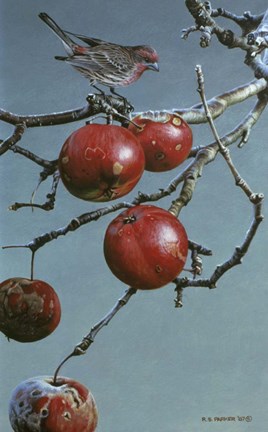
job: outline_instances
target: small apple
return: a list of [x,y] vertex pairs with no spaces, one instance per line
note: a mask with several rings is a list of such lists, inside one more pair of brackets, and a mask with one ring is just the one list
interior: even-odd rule
[[139,115],[133,118],[133,123],[130,124],[128,128],[138,139],[145,153],[145,170],[155,172],[167,171],[173,169],[182,163],[186,159],[190,152],[192,145],[192,132],[190,127],[183,119],[183,118],[176,114],[164,112],[159,114],[153,119],[144,115]]
[[40,280],[31,280],[26,278],[14,277],[3,281],[0,285],[0,330],[9,338],[21,342],[33,342],[44,338],[53,332],[59,323],[61,315],[61,309],[59,300],[57,295],[53,288],[45,282]]
[[138,182],[143,173],[144,169],[145,159],[143,150],[138,140],[128,129],[115,125],[91,124],[80,128],[71,134],[65,142],[61,150],[58,161],[61,178],[63,183],[69,192],[75,196],[84,200],[100,202],[113,200],[123,196],[130,192]]
[[9,406],[9,415],[11,426],[15,432],[94,432],[97,426],[98,416],[96,405],[93,397],[91,393],[85,386],[74,380],[64,377],[58,377],[55,384],[52,377],[45,377],[41,376],[32,378],[22,382],[13,390]]
[[187,257],[188,247],[188,240],[186,232],[183,226],[177,218],[169,212],[156,206],[144,205],[139,205],[130,208],[118,215],[109,225],[106,231],[104,242],[104,253],[106,261],[110,269],[116,277],[133,288],[148,290],[161,287],[174,280],[183,269]]

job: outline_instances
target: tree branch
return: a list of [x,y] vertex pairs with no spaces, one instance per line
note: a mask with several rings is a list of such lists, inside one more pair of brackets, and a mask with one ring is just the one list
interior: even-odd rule
[[[209,1],[193,0],[186,0],[185,3],[190,13],[193,17],[196,23],[195,30],[201,32],[200,44],[202,48],[209,46],[212,35],[215,34],[219,41],[221,43],[229,48],[239,48],[248,52],[252,52],[256,51],[256,47],[249,45],[246,35],[256,28],[263,16],[252,16],[250,12],[245,12],[244,17],[239,17],[220,8],[216,10],[213,10]],[[237,36],[233,31],[224,28],[218,25],[214,18],[218,16],[221,16],[232,20],[238,24],[242,30],[242,36]],[[182,37],[185,39],[188,37],[189,33],[193,31],[193,26],[189,29],[184,29]]]
[[228,19],[234,22],[238,25],[239,25],[242,31],[242,35],[244,36],[256,29],[257,27],[261,22],[264,16],[264,13],[257,15],[252,15],[250,11],[248,11],[244,12],[242,16],[239,16],[233,13],[222,8],[216,8],[218,9],[213,9],[211,13],[211,16],[215,18],[220,16],[221,17]]
[[[177,217],[184,206],[186,206],[192,198],[198,178],[202,176],[204,166],[213,161],[218,153],[218,144],[215,142],[198,150],[194,159],[185,170],[173,179],[165,189],[162,189],[158,192],[148,195],[140,192],[136,198],[131,203],[123,202],[111,206],[105,207],[89,213],[84,214],[75,218],[62,228],[55,230],[37,237],[27,244],[21,246],[35,251],[49,242],[77,229],[81,226],[99,218],[104,215],[114,212],[118,210],[142,203],[147,202],[157,201],[169,195],[175,191],[180,183],[184,182],[179,198],[173,202],[169,210],[172,213]],[[229,146],[238,140],[241,142],[248,136],[251,129],[256,123],[267,104],[266,94],[262,97],[260,97],[254,107],[239,125],[229,133],[224,136],[221,140],[224,146]]]
[[29,207],[33,208],[31,209],[38,208],[47,211],[53,210],[56,198],[56,194],[58,186],[60,180],[60,176],[59,171],[56,171],[56,167],[53,174],[53,180],[51,188],[51,191],[46,195],[47,201],[43,204],[35,204],[33,201],[36,192],[42,181],[43,182],[47,177],[47,176],[52,174],[50,170],[49,171],[45,169],[40,175],[40,179],[38,184],[32,195],[31,201],[28,203],[22,203],[16,202],[13,204],[9,206],[9,210],[16,211],[21,208]]
[[[223,114],[227,108],[238,103],[240,103],[253,96],[257,95],[267,89],[267,83],[265,79],[258,79],[260,80],[255,80],[238,87],[212,98],[207,102],[213,119],[217,118]],[[199,124],[207,122],[206,115],[202,104],[196,104],[189,108],[174,108],[170,110],[136,112],[131,114],[131,119],[138,115],[157,121],[162,115],[166,115],[166,113],[176,114],[182,116],[185,121],[189,124]]]
[[40,166],[42,166],[47,173],[46,177],[53,174],[57,166],[58,162],[58,160],[49,161],[41,158],[28,150],[16,145],[15,145],[9,149],[13,152],[17,153],[23,156],[32,161]]
[[56,383],[59,372],[61,368],[71,357],[75,356],[79,356],[85,354],[88,349],[94,341],[96,336],[103,327],[108,325],[113,317],[116,315],[119,310],[127,304],[130,299],[137,291],[136,289],[130,287],[130,288],[126,290],[125,294],[121,297],[110,311],[96,324],[92,327],[90,331],[83,339],[80,343],[76,345],[74,349],[60,364],[57,368],[54,374],[54,383]]
[[215,270],[209,279],[198,279],[178,278],[174,281],[176,285],[177,297],[175,300],[176,307],[182,307],[182,297],[183,289],[187,287],[201,287],[216,288],[216,284],[222,275],[236,265],[241,264],[243,258],[247,252],[259,226],[263,219],[262,210],[262,203],[264,197],[262,193],[255,194],[247,183],[242,178],[231,160],[230,151],[225,146],[222,139],[220,139],[214,124],[205,95],[204,86],[204,78],[200,65],[196,68],[199,86],[198,88],[207,117],[209,123],[217,145],[220,152],[224,158],[235,180],[236,185],[240,187],[253,205],[254,211],[254,216],[243,242],[240,247],[236,247],[234,252],[228,260],[222,264],[217,266]]
[[24,123],[20,122],[16,125],[14,132],[10,137],[3,141],[4,140],[1,140],[0,149],[0,155],[2,155],[8,151],[10,149],[21,139],[23,134],[25,131],[26,127]]
[[[123,117],[117,116],[116,112],[126,115],[126,108],[123,101],[115,98],[102,95],[89,95],[87,104],[83,107],[72,110],[49,114],[29,115],[19,115],[0,109],[0,120],[18,126],[20,132],[22,125],[28,128],[34,127],[51,126],[73,122],[81,120],[107,112],[111,114],[110,108],[114,109],[115,120],[126,121]],[[229,107],[237,103],[240,103],[248,98],[258,94],[267,88],[267,82],[263,79],[259,79],[250,82],[212,98],[208,103],[211,110],[213,118],[219,117]],[[169,110],[138,112],[133,113],[129,116],[131,120],[138,115],[145,115],[152,118],[160,117],[162,113],[170,112],[180,115],[190,124],[198,124],[206,122],[206,118],[202,104],[197,104],[189,108],[174,108]],[[5,140],[2,144],[6,148],[7,144],[4,145]],[[15,144],[13,140],[11,146]]]
[[259,226],[263,219],[262,208],[263,194],[255,194],[254,215],[249,228],[246,234],[245,238],[240,246],[236,247],[231,257],[222,264],[217,266],[215,270],[212,274],[209,279],[189,279],[185,277],[176,279],[176,290],[179,290],[180,296],[181,296],[180,290],[189,287],[202,287],[212,289],[216,288],[217,281],[228,271],[235,266],[241,264],[243,258],[246,254],[249,248]]
[[49,114],[25,115],[20,115],[8,112],[3,109],[0,109],[0,120],[14,125],[23,124],[28,128],[46,126],[51,126],[69,123],[88,118],[105,113],[108,115],[113,115],[114,118],[119,121],[126,121],[127,119],[126,115],[129,113],[130,109],[128,104],[121,99],[101,94],[90,94],[87,98],[87,103],[85,106],[72,110]]
[[46,244],[58,238],[58,237],[66,235],[67,233],[75,231],[83,225],[97,220],[101,217],[108,214],[124,208],[128,208],[134,205],[126,202],[123,202],[109,206],[87,213],[81,215],[77,217],[72,219],[68,224],[63,227],[41,235],[41,236],[35,238],[30,242],[26,244],[22,245],[11,245],[1,247],[4,249],[17,247],[24,248],[29,248],[33,252],[35,252]]

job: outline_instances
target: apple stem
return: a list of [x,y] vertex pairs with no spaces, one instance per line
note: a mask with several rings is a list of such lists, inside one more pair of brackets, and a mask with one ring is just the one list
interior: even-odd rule
[[66,357],[59,365],[55,371],[53,379],[53,385],[55,386],[57,382],[57,378],[60,370],[63,365],[72,357],[76,355],[74,350],[73,352]]
[[31,274],[30,279],[33,280],[34,274],[34,263],[35,255],[35,251],[32,251],[31,260]]

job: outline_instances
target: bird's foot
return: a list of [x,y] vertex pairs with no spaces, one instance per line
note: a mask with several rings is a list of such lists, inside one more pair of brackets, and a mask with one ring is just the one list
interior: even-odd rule
[[124,105],[124,110],[125,114],[128,114],[134,111],[134,107],[126,98],[115,91],[114,88],[110,88],[111,93],[116,96],[120,101],[121,99]]

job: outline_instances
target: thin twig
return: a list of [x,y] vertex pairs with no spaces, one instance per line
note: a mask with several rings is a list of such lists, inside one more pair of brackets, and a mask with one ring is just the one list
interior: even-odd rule
[[116,315],[119,310],[127,304],[131,297],[135,294],[137,290],[130,287],[124,294],[116,303],[112,309],[96,324],[92,327],[90,331],[83,339],[80,343],[76,345],[74,349],[59,365],[56,370],[54,374],[54,383],[56,383],[59,372],[62,366],[72,357],[81,355],[85,354],[88,349],[94,341],[96,336],[103,327],[108,325],[113,317]]
[[36,192],[42,181],[46,180],[46,176],[51,175],[50,171],[46,170],[46,169],[41,173],[39,182],[36,188],[32,194],[31,201],[30,203],[22,203],[16,202],[13,204],[9,206],[9,210],[13,211],[17,211],[18,209],[28,207],[33,208],[31,209],[38,208],[47,211],[53,210],[55,202],[58,185],[60,180],[60,176],[59,171],[55,171],[56,167],[54,169],[52,186],[51,187],[51,191],[46,195],[47,201],[43,204],[37,204],[33,202],[34,197]]
[[55,170],[58,163],[58,160],[53,160],[51,161],[41,158],[28,150],[17,145],[14,145],[10,150],[15,153],[17,153],[21,155],[34,162],[40,166],[42,166],[47,173],[47,175],[53,174]]
[[19,122],[16,126],[14,131],[12,135],[8,138],[5,140],[1,141],[0,148],[0,155],[2,155],[8,151],[10,149],[21,139],[23,134],[25,131],[26,127],[24,123],[23,122]]
[[247,232],[244,240],[240,246],[235,248],[234,252],[228,260],[222,264],[217,266],[215,270],[209,279],[195,279],[181,278],[176,280],[176,289],[181,296],[180,288],[181,289],[188,287],[202,287],[215,288],[217,282],[224,273],[228,271],[233,267],[241,263],[243,258],[247,252],[260,224],[263,220],[262,209],[262,203],[264,197],[262,193],[254,193],[250,187],[240,175],[233,163],[230,154],[229,149],[226,148],[223,142],[219,137],[206,100],[204,86],[204,78],[201,67],[199,66],[196,68],[198,80],[198,91],[200,94],[208,120],[210,126],[217,143],[220,152],[224,158],[235,180],[237,186],[240,187],[253,205],[254,213],[253,219]]
[[256,195],[249,186],[246,182],[240,175],[238,171],[232,161],[229,149],[225,147],[223,143],[220,138],[216,128],[208,106],[205,94],[204,83],[204,77],[201,66],[199,64],[196,68],[197,77],[198,81],[198,91],[202,100],[208,121],[214,137],[219,147],[220,152],[224,158],[235,180],[236,185],[240,187],[251,201],[255,200],[254,196]]
[[53,240],[57,239],[58,237],[66,235],[67,233],[75,231],[83,225],[97,220],[101,217],[110,213],[120,210],[124,208],[128,208],[133,206],[133,204],[126,202],[119,203],[86,213],[72,219],[68,224],[63,227],[41,235],[41,236],[35,238],[30,242],[26,244],[22,245],[13,245],[3,246],[2,249],[11,248],[28,248],[32,251],[36,251],[43,246]]

